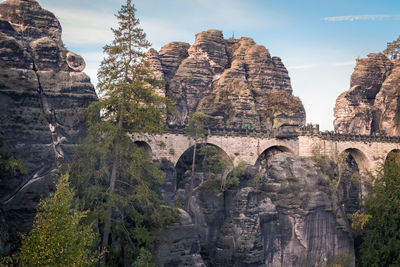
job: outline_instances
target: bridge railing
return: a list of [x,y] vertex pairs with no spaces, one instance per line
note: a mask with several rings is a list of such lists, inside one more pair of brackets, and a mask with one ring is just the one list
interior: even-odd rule
[[[354,141],[377,142],[400,143],[400,136],[389,136],[381,134],[377,135],[344,134],[339,133],[332,131],[325,131],[323,132],[319,130],[319,125],[307,124],[309,125],[301,126],[289,125],[283,126],[277,129],[263,130],[258,129],[238,128],[212,127],[208,128],[208,134],[215,136],[236,136],[266,138],[276,138],[283,139],[296,138],[300,136],[314,136],[325,140],[338,141]],[[185,134],[185,126],[175,126],[168,126],[168,132],[174,134]]]

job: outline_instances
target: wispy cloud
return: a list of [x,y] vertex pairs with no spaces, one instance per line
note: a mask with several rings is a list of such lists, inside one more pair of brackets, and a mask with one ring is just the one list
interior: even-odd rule
[[396,14],[397,15],[381,14],[368,14],[364,15],[357,15],[343,16],[339,16],[325,17],[321,20],[334,22],[343,21],[361,21],[380,20],[400,20],[400,15]]
[[356,61],[355,63],[355,60],[353,60],[351,61],[337,62],[332,65],[335,66],[342,66],[355,65]]
[[303,69],[308,69],[318,67],[321,65],[319,64],[304,64],[306,65],[302,65],[288,66],[289,71],[290,70]]
[[49,9],[55,14],[60,21],[63,29],[63,38],[67,44],[78,45],[85,45],[94,44],[103,45],[112,40],[112,33],[109,28],[116,26],[116,18],[111,14],[103,12],[83,11],[78,9],[51,7]]

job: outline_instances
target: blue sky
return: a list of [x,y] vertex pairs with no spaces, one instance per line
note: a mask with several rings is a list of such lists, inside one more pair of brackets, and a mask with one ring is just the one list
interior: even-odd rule
[[[382,51],[388,42],[392,41],[400,35],[400,0],[236,0],[138,0],[134,2],[137,9],[137,15],[149,40],[156,49],[172,41],[182,41],[193,43],[195,34],[206,29],[221,29],[226,38],[246,36],[253,38],[257,43],[266,46],[272,55],[281,57],[290,74],[294,94],[300,97],[306,109],[308,123],[320,124],[322,130],[333,130],[333,108],[338,95],[349,88],[350,76],[355,65],[355,58],[366,57],[368,53]],[[97,67],[102,59],[102,47],[113,39],[109,29],[117,24],[113,15],[121,6],[124,0],[37,0],[43,7],[55,13],[61,22],[63,29],[63,40],[68,49],[82,55],[88,64],[86,70],[95,84]]]

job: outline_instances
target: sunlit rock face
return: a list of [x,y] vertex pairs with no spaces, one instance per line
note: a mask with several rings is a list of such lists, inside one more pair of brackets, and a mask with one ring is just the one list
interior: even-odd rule
[[149,60],[156,75],[164,81],[165,85],[163,93],[169,97],[176,105],[177,115],[168,123],[172,126],[176,125],[180,126],[185,125],[193,112],[200,111],[211,115],[210,127],[243,128],[249,123],[253,129],[266,130],[279,127],[283,125],[303,125],[305,121],[305,111],[300,99],[292,95],[292,89],[288,72],[279,57],[271,57],[269,52],[264,46],[258,45],[250,38],[244,37],[237,39],[224,39],[221,30],[208,30],[197,34],[193,44],[174,42],[163,46],[158,53],[154,51],[149,52]]
[[72,147],[83,138],[85,131],[85,124],[81,113],[89,104],[97,99],[95,91],[90,79],[83,71],[86,63],[82,57],[66,49],[61,38],[61,26],[54,14],[41,8],[37,1],[31,0],[7,0],[0,3],[0,134],[11,147],[15,156],[23,162],[28,171],[27,175],[12,181],[6,181],[0,178],[0,199],[4,212],[1,216],[7,221],[10,233],[15,230],[22,231],[30,226],[36,206],[41,196],[46,196],[53,185],[53,181],[59,166],[71,157]]
[[334,111],[335,119],[334,124],[335,130],[341,133],[368,134],[382,134],[394,136],[400,135],[400,104],[399,100],[400,86],[400,62],[397,60],[389,60],[384,54],[369,54],[367,58],[358,59],[357,64],[351,77],[350,85],[350,89],[340,95],[337,99]]

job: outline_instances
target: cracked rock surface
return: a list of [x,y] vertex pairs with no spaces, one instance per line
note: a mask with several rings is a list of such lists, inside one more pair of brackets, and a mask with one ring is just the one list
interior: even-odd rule
[[[268,266],[272,267],[291,266],[324,266],[342,259],[349,266],[354,266],[354,248],[346,213],[345,206],[334,189],[329,177],[310,159],[296,156],[290,153],[280,153],[272,156],[266,165],[248,166],[240,176],[240,184],[224,192],[214,185],[215,178],[196,171],[195,185],[204,180],[206,182],[193,195],[190,211],[196,235],[191,234],[187,239],[180,239],[175,243],[168,245],[162,242],[157,255],[168,255],[172,253],[185,256],[175,258],[176,266],[186,266],[180,263],[189,256],[187,252],[189,245],[200,243],[200,253],[204,262],[209,266]],[[190,173],[188,172],[175,193],[175,199],[183,203],[187,200],[182,191],[189,183]],[[160,266],[167,266],[170,257],[158,257]],[[167,231],[175,231],[176,236],[181,236],[180,230],[173,227]],[[193,258],[197,258],[197,253],[192,253]]]
[[2,207],[2,217],[7,221],[6,232],[23,231],[30,227],[37,204],[40,198],[46,196],[53,186],[55,174],[64,161],[71,157],[73,146],[79,142],[84,137],[85,125],[81,113],[89,104],[97,99],[95,91],[90,79],[83,71],[85,64],[83,58],[66,49],[61,38],[61,26],[54,14],[42,8],[36,0],[7,0],[0,3],[0,134],[11,147],[15,157],[23,162],[28,171],[27,176],[19,177],[17,181],[5,181],[0,178],[0,199]]
[[169,122],[170,126],[180,126],[185,125],[193,112],[200,111],[210,115],[211,119],[210,127],[244,128],[249,123],[252,129],[265,130],[279,127],[283,125],[305,125],[305,111],[300,99],[292,95],[292,89],[288,73],[280,58],[271,56],[269,52],[264,46],[258,45],[250,38],[244,37],[237,39],[224,39],[221,30],[208,30],[196,34],[195,42],[191,45],[183,42],[173,42],[162,47],[158,52],[153,49],[148,52],[149,61],[157,77],[165,82],[162,94],[167,95],[176,105],[177,115]]
[[391,136],[400,136],[400,100],[399,96],[400,90],[400,60],[389,60],[384,54],[372,54],[365,58],[358,59],[350,81],[350,89],[342,94],[337,98],[334,113],[335,118],[334,125],[335,130],[340,133],[346,133],[370,135],[371,134],[383,134]]

